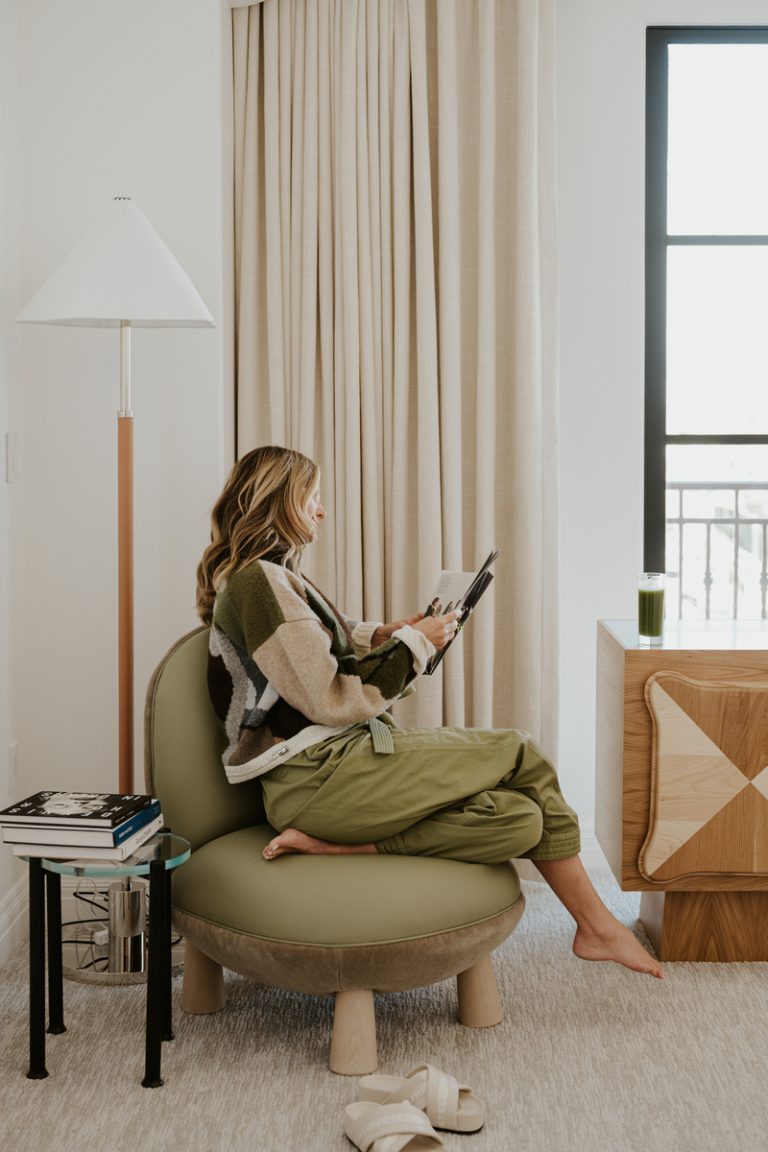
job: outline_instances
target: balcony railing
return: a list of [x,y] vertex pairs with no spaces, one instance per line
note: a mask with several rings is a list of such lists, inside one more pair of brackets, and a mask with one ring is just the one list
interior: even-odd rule
[[768,480],[764,482],[667,482],[667,531],[666,564],[668,576],[667,617],[683,618],[768,619]]

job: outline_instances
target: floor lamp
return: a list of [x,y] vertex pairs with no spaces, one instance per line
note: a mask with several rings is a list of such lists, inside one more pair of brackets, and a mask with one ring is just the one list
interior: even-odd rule
[[213,327],[214,320],[185,272],[133,201],[127,197],[115,197],[103,218],[87,233],[52,274],[17,318],[20,323],[120,328],[120,409],[118,413],[118,641],[119,757],[118,792],[133,792],[133,469],[133,414],[131,406],[130,336],[132,327]]

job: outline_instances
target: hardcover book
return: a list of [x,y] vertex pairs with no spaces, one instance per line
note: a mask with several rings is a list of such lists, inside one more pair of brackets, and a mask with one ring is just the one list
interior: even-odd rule
[[50,846],[61,845],[112,847],[123,842],[158,817],[161,813],[159,800],[154,800],[149,805],[136,811],[120,824],[113,828],[94,828],[79,826],[74,827],[50,824],[40,821],[29,821],[0,826],[3,840],[8,843],[42,844]]
[[438,580],[431,600],[424,615],[441,615],[455,610],[458,614],[458,626],[454,637],[440,651],[435,653],[425,668],[425,674],[431,675],[439,665],[448,649],[459,634],[493,579],[493,575],[490,569],[501,551],[495,547],[490,553],[479,570],[475,573],[443,571]]
[[22,857],[40,857],[58,860],[108,860],[122,862],[142,848],[163,826],[163,816],[158,816],[121,843],[110,847],[96,847],[85,845],[60,846],[51,844],[29,843],[14,843],[11,848],[14,855]]
[[152,804],[153,796],[137,794],[116,794],[52,791],[41,791],[0,811],[0,826],[22,823],[44,824],[61,827],[113,829],[138,811]]

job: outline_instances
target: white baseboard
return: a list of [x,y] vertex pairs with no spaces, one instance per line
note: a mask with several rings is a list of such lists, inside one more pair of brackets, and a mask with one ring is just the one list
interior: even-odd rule
[[28,936],[28,886],[26,874],[22,874],[0,902],[0,967],[6,964]]

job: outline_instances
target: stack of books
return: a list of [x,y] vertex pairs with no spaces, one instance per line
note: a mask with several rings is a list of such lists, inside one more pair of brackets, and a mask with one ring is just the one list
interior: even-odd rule
[[134,853],[163,826],[159,801],[148,795],[41,791],[0,811],[0,828],[4,842],[11,844],[14,855],[68,859],[125,860]]

